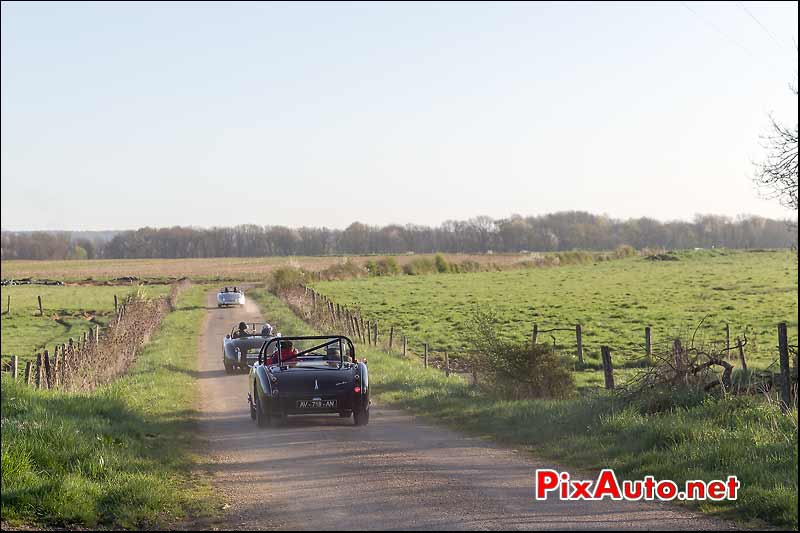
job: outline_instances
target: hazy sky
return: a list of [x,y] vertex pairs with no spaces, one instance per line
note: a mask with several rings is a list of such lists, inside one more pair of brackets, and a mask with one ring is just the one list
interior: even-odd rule
[[797,102],[787,86],[797,78],[798,2],[662,3],[352,3],[2,3],[2,229],[128,229],[142,226],[272,224],[344,227],[351,222],[438,224],[446,219],[583,210],[619,217],[690,218],[696,213],[796,216],[773,201],[760,200],[751,182],[752,162],[763,155],[758,136],[767,132],[768,112],[793,125],[797,123]]

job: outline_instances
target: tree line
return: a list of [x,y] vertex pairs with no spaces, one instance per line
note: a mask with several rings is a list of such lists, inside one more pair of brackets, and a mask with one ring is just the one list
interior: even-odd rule
[[247,257],[309,255],[429,253],[437,252],[458,253],[589,250],[610,250],[624,244],[640,249],[648,247],[674,249],[723,247],[744,249],[796,247],[798,238],[794,221],[750,216],[730,217],[714,215],[698,215],[691,221],[663,222],[648,218],[619,220],[600,215],[574,211],[524,217],[516,215],[501,220],[482,216],[462,221],[448,221],[436,227],[413,225],[370,226],[356,221],[343,230],[326,228],[244,225],[232,227],[195,228],[189,227],[150,228],[118,232],[111,237],[93,238],[67,232],[2,232],[1,259],[43,259]]

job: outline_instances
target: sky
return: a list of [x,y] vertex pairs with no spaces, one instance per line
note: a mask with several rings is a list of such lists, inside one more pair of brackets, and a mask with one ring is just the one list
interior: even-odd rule
[[3,230],[113,230],[180,225],[206,227],[242,224],[345,227],[352,222],[437,225],[446,220],[583,210],[616,218],[690,219],[697,213],[797,217],[774,201],[761,198],[753,185],[754,163],[765,154],[760,137],[768,132],[769,114],[794,127],[798,119],[797,101],[788,87],[797,80],[798,2],[543,3],[193,3],[47,3],[3,1],[2,10],[0,221]]

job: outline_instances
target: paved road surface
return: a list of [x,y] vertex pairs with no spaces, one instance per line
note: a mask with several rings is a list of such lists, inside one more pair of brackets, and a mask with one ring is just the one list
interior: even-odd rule
[[533,497],[533,475],[535,468],[555,466],[523,453],[484,442],[417,420],[405,412],[374,405],[368,427],[354,427],[351,421],[327,416],[290,418],[284,427],[259,430],[250,418],[246,398],[246,375],[225,375],[221,360],[221,340],[234,323],[259,321],[261,317],[254,303],[242,308],[216,309],[215,294],[209,294],[207,323],[198,349],[202,402],[201,431],[207,444],[209,465],[221,503],[229,503],[223,521],[203,526],[230,529],[332,529],[349,530],[372,529],[674,529],[726,529],[731,525],[664,504],[617,502],[563,503],[559,501],[534,502]]

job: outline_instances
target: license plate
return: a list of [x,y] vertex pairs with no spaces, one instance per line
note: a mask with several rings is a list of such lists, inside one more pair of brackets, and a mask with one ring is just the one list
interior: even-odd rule
[[297,402],[297,409],[322,409],[335,408],[337,404],[337,400],[301,400]]

